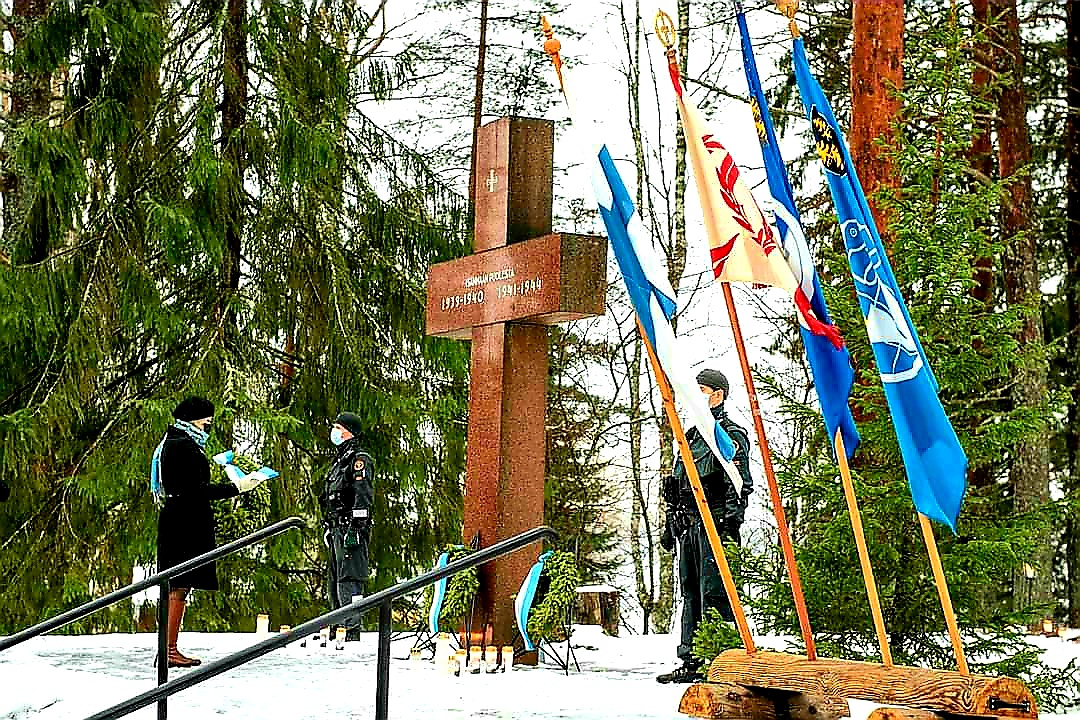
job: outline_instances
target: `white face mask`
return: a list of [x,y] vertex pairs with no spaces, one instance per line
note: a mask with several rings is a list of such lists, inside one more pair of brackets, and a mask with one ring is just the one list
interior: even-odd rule
[[330,437],[331,442],[336,446],[341,445],[346,439],[344,436],[344,431],[336,427],[331,430]]

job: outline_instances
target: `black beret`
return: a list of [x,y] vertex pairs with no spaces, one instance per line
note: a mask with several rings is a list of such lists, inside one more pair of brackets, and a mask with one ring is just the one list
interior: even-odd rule
[[723,390],[726,397],[729,393],[729,384],[727,378],[722,372],[712,369],[705,369],[698,373],[696,379],[699,385],[703,385],[714,390]]
[[359,436],[363,429],[363,424],[360,417],[354,413],[346,412],[342,412],[336,417],[334,422],[341,425],[348,430],[355,436]]
[[177,405],[172,414],[175,419],[188,422],[205,418],[212,417],[215,411],[215,407],[213,403],[203,397],[193,396],[185,399]]

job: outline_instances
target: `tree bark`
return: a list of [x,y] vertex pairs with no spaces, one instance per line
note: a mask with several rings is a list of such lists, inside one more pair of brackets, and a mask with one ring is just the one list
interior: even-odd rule
[[[1045,406],[1047,395],[1047,362],[1042,348],[1044,340],[1041,312],[1041,297],[1034,227],[1032,221],[1032,187],[1030,177],[1020,174],[1031,163],[1031,147],[1026,115],[1027,103],[1024,85],[1024,65],[1016,0],[990,0],[991,36],[1001,89],[997,97],[998,170],[1001,178],[1009,182],[1004,201],[1002,232],[1006,243],[1003,255],[1003,283],[1008,306],[1023,308],[1027,313],[1017,337],[1022,350],[1030,354],[1017,369],[1011,396],[1016,407],[1036,409]],[[1036,430],[1015,445],[1010,470],[1010,479],[1017,513],[1023,513],[1049,501],[1049,458],[1044,431]],[[1031,589],[1031,601],[1040,605],[1050,603],[1053,553],[1047,528],[1034,542],[1039,547],[1029,560],[1036,570]],[[1022,606],[1023,598],[1017,593],[1013,604]]]
[[[972,74],[972,93],[975,98],[988,102],[992,100],[990,85],[993,63],[993,53],[989,38],[989,0],[972,0],[973,21],[976,37],[973,43],[975,67]],[[977,110],[970,154],[971,167],[977,175],[972,184],[977,186],[992,179],[995,175],[992,139],[993,117],[989,112]],[[971,295],[988,305],[992,303],[994,291],[993,257],[976,258],[975,284]]]
[[849,138],[851,155],[886,249],[891,247],[893,239],[889,226],[889,218],[878,198],[885,192],[894,194],[899,187],[895,164],[888,154],[889,148],[895,144],[893,124],[902,106],[896,92],[902,88],[902,71],[904,24],[904,0],[855,0],[853,7],[853,36],[851,70],[852,111]]
[[631,512],[631,552],[634,569],[636,594],[643,613],[642,633],[648,635],[654,602],[651,543],[645,543],[644,549],[641,539],[643,513],[647,508],[644,497],[641,459],[642,421],[641,402],[641,339],[636,332],[632,335],[633,351],[629,366],[631,481],[634,494]]
[[[681,122],[676,121],[675,179],[675,215],[673,219],[673,241],[667,251],[669,281],[674,291],[678,293],[686,263],[687,248],[686,235],[685,198],[687,186],[686,139]],[[661,549],[659,553],[659,593],[657,597],[654,626],[655,632],[666,633],[672,629],[672,616],[675,605],[675,555]],[[672,472],[674,461],[674,435],[666,414],[660,412],[658,422],[660,454],[660,478]],[[690,20],[690,0],[679,0],[677,4],[680,73],[686,78]],[[666,509],[661,493],[658,493],[658,519],[662,522]],[[672,328],[677,332],[678,318],[677,314],[672,320]],[[642,152],[641,163],[645,159]]]
[[[1066,143],[1068,162],[1067,182],[1066,271],[1064,290],[1066,296],[1068,329],[1066,357],[1070,359],[1067,380],[1071,396],[1068,411],[1066,438],[1068,477],[1067,490],[1070,500],[1076,501],[1080,492],[1080,365],[1076,360],[1080,355],[1080,24],[1075,3],[1067,2],[1067,96],[1068,113],[1066,133]],[[1067,524],[1067,543],[1069,626],[1080,627],[1080,515],[1075,510],[1070,513]]]
[[[687,142],[681,121],[676,118],[675,174],[675,192],[674,242],[668,254],[668,275],[673,288],[677,293],[686,264],[686,219],[685,198],[687,186]],[[678,0],[677,6],[678,26],[678,55],[681,75],[687,78],[690,13],[690,0]]]
[[[627,37],[630,60],[629,67],[632,131],[635,153],[637,190],[636,203],[643,222],[647,217],[646,213],[647,197],[645,188],[651,185],[645,156],[641,117],[641,41],[642,33],[640,0],[634,1],[633,41]],[[672,611],[674,606],[674,555],[651,542],[647,551],[651,557],[656,557],[658,573],[652,616],[652,627],[655,632],[664,633],[670,631]],[[672,456],[672,434],[665,415],[661,414],[659,423],[661,459],[660,476],[670,472],[670,459],[665,466],[665,459]],[[666,509],[661,493],[657,493],[655,508],[647,507],[642,511],[648,513],[655,511],[657,527],[664,522]]]
[[247,166],[247,154],[244,139],[244,129],[247,113],[247,83],[248,69],[246,25],[247,0],[228,0],[223,31],[223,62],[222,139],[223,155],[232,175],[232,186],[225,207],[225,253],[223,261],[223,304],[225,336],[228,343],[235,335],[235,316],[230,308],[239,288],[241,272],[242,240],[244,229],[245,198],[244,178]]

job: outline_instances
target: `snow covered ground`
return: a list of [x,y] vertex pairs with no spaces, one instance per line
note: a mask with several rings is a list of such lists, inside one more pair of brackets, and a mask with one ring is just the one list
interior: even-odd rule
[[[473,718],[664,719],[683,717],[676,712],[684,686],[659,686],[653,676],[675,666],[675,640],[670,636],[605,637],[596,626],[578,626],[573,639],[581,673],[572,670],[568,678],[555,666],[520,668],[502,675],[454,677],[437,673],[432,662],[414,666],[407,660],[391,660],[389,713],[394,720],[412,718],[469,719]],[[374,714],[377,633],[369,633],[341,651],[299,648],[299,642],[173,696],[168,704],[170,720],[273,718],[296,720],[371,718]],[[156,634],[39,637],[0,654],[0,718],[52,720],[82,718],[151,688],[155,683],[154,657]],[[180,649],[205,660],[220,658],[254,643],[253,634],[181,633]],[[407,657],[411,640],[393,643],[391,656]],[[152,705],[128,717],[153,719],[157,713]]]
[[[488,718],[591,720],[666,720],[685,717],[676,712],[684,686],[666,686],[655,683],[654,676],[674,666],[676,639],[669,635],[606,637],[594,626],[576,626],[573,640],[582,672],[571,671],[569,678],[553,665],[518,669],[506,675],[453,677],[439,674],[430,662],[415,667],[410,661],[395,659],[391,663],[389,712],[393,719],[422,718],[457,720]],[[215,717],[230,720],[246,718],[304,720],[370,718],[374,716],[376,634],[370,633],[340,651],[302,648],[296,643],[169,698],[169,718],[178,720]],[[0,654],[0,717],[9,720],[52,720],[84,718],[154,686],[156,676],[152,663],[157,635],[145,634],[40,637]],[[180,649],[208,661],[219,658],[255,643],[252,634],[182,633]],[[1058,639],[1036,638],[1049,664],[1061,667],[1080,654],[1080,644]],[[865,719],[873,704],[852,701],[852,720]],[[390,653],[397,658],[408,656],[409,641],[395,642]],[[157,716],[153,705],[129,717],[150,719]],[[1043,715],[1047,720],[1078,720],[1080,713],[1065,716]],[[762,638],[766,646],[783,647],[779,639]]]

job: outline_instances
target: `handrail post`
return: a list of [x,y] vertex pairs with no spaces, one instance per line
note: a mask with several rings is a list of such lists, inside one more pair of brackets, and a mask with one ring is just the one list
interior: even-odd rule
[[379,607],[379,629],[377,663],[376,708],[376,720],[388,720],[388,689],[390,658],[390,638],[392,626],[392,612],[391,600],[387,599]]
[[[169,616],[169,603],[170,583],[168,577],[159,584],[159,596],[157,614],[158,643],[157,648],[157,682],[159,686],[168,682],[168,665],[167,640]],[[161,698],[157,704],[157,720],[167,720],[167,696]]]

